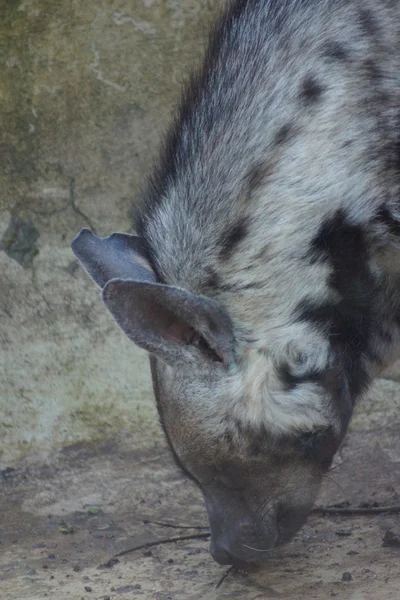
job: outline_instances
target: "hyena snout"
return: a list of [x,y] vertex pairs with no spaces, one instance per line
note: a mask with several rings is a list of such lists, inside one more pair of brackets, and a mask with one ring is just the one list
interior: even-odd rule
[[[228,534],[212,535],[210,551],[213,558],[216,562],[222,565],[233,565],[240,568],[252,563],[259,563],[262,559],[262,553],[266,553],[275,547],[277,535],[274,531],[268,531],[263,535],[261,541],[259,532],[255,535],[251,536],[249,540],[245,538],[240,538],[235,539],[232,535]],[[244,542],[251,540],[261,548],[250,546]]]
[[251,563],[259,563],[267,553],[277,545],[279,536],[278,532],[276,511],[272,511],[262,521],[255,516],[248,513],[245,509],[239,510],[225,504],[221,507],[217,507],[212,501],[206,499],[206,503],[211,529],[211,544],[210,551],[215,561],[222,565],[234,565],[238,567],[243,567]]
[[222,565],[234,565],[238,567],[244,567],[250,564],[261,564],[267,560],[270,553],[274,548],[291,540],[305,522],[311,509],[312,504],[294,506],[278,500],[273,506],[269,505],[267,510],[251,511],[245,503],[241,503],[234,499],[233,503],[228,501],[218,505],[211,498],[206,498],[206,504],[211,530],[211,544],[210,551],[215,561]]

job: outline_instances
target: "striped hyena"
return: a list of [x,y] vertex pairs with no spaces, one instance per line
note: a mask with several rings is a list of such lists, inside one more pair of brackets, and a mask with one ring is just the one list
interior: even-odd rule
[[322,479],[346,431],[354,407],[380,369],[399,354],[400,274],[400,4],[398,0],[236,0],[225,12],[211,38],[203,66],[190,81],[134,222],[138,237],[118,233],[101,240],[85,229],[74,241],[73,250],[103,291],[103,300],[128,337],[149,352],[154,388],[161,420],[174,455],[184,471],[199,484],[204,496],[212,531],[211,554],[221,564],[258,562],[264,551],[290,539],[306,520]]

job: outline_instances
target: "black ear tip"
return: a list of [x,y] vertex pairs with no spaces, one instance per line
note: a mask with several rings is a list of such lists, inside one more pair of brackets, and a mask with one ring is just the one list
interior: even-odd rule
[[88,234],[90,235],[94,235],[90,229],[88,228],[82,228],[78,234],[74,237],[71,243],[71,246],[75,244],[76,244],[76,242],[84,237],[88,236]]
[[91,230],[87,228],[83,228],[75,237],[72,241],[71,243],[71,247],[75,255],[77,255],[81,249],[83,244],[88,241],[91,237],[95,237]]

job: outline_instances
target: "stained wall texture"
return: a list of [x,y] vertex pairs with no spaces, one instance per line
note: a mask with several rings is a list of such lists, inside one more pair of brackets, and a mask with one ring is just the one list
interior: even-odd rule
[[95,286],[80,269],[70,249],[70,241],[82,227],[88,226],[102,236],[114,230],[129,231],[128,211],[150,167],[186,73],[201,55],[208,24],[218,7],[201,0],[1,0],[0,7],[0,379],[0,462],[8,465],[22,455],[81,440],[94,440],[112,435],[116,431],[148,428],[158,432],[146,356],[125,340],[102,305]]

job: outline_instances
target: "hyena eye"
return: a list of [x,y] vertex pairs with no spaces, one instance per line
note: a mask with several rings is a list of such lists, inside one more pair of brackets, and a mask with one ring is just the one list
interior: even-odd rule
[[297,441],[298,447],[304,458],[312,460],[317,460],[324,467],[329,466],[338,445],[336,436],[332,427],[327,427],[316,431],[304,432]]
[[201,351],[201,353],[211,360],[218,362],[222,362],[221,358],[210,346],[203,336],[197,332],[193,330],[193,334],[188,343],[197,348]]
[[245,488],[244,485],[239,482],[235,482],[230,479],[232,478],[228,478],[222,475],[219,475],[215,477],[215,481],[218,483],[223,485],[223,487],[231,491],[244,491]]

